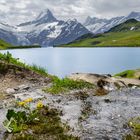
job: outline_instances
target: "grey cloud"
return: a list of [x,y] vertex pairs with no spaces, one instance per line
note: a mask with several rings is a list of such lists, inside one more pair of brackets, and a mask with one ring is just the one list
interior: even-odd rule
[[[34,18],[43,10],[48,8],[49,9],[53,12],[56,17],[60,19],[76,18],[81,21],[82,21],[88,16],[95,16],[99,17],[108,18],[115,16],[119,16],[128,14],[132,11],[139,11],[140,7],[140,1],[138,0],[19,0],[0,0],[0,9],[1,9],[0,13],[0,17],[6,20],[7,20],[13,24],[22,22],[33,19]],[[6,15],[4,16],[1,15]]]

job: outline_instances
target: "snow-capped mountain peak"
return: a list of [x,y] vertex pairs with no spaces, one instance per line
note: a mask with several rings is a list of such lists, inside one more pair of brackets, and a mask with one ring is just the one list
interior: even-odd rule
[[133,19],[131,18],[138,20],[140,20],[140,12],[134,12],[134,11],[130,13],[127,17],[127,19]]
[[49,9],[45,10],[40,13],[35,20],[37,22],[41,24],[44,23],[48,23],[52,22],[57,21],[57,20]]
[[140,14],[140,12],[137,12],[133,11],[127,16],[135,16],[139,14]]
[[18,27],[23,26],[32,25],[36,25],[37,26],[41,24],[48,23],[56,22],[57,20],[49,9],[47,9],[45,10],[40,13],[39,14],[33,21],[26,22],[19,25],[18,26]]
[[86,19],[85,23],[84,24],[85,26],[90,24],[92,21],[93,20],[92,17],[88,16]]
[[[14,32],[13,32],[16,38],[16,43],[14,42],[14,45],[29,45],[38,44],[42,46],[48,46],[57,45],[65,43],[65,44],[70,42],[85,34],[89,33],[89,30],[87,29],[80,23],[75,19],[69,19],[68,21],[58,20],[56,19],[51,11],[47,9],[47,10],[42,11],[34,20],[24,23],[21,24],[16,26]],[[13,45],[12,41],[8,43],[12,43]]]

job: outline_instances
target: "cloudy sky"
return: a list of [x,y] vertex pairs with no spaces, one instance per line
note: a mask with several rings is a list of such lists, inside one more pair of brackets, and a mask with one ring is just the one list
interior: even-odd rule
[[117,16],[126,15],[130,13],[132,11],[140,11],[140,0],[0,0],[0,20],[3,20],[7,21],[12,24],[23,22],[30,20],[34,18],[43,10],[47,9],[47,8],[51,10],[58,19],[65,19],[65,20],[69,18],[77,18],[80,22],[84,21],[87,16],[97,17],[104,18],[109,18]]

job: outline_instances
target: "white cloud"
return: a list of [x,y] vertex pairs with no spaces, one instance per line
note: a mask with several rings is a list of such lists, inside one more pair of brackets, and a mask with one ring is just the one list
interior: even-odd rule
[[47,9],[47,8],[51,10],[57,18],[61,19],[76,18],[81,21],[82,21],[88,16],[95,16],[104,18],[108,18],[116,16],[126,15],[132,11],[140,11],[140,0],[91,0],[0,0],[0,10],[1,8],[0,15],[1,19],[5,19],[6,20],[11,24],[23,22],[30,20],[37,16],[42,10]]

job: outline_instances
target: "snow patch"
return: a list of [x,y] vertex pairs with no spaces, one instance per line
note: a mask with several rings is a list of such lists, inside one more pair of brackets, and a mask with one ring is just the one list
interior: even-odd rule
[[131,31],[135,29],[135,27],[131,27],[130,29]]

